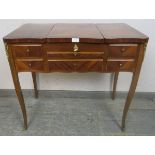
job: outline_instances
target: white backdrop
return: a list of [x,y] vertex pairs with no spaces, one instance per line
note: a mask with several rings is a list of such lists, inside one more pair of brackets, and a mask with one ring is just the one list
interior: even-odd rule
[[[127,20],[122,20],[0,20],[0,77],[0,89],[14,89],[9,67],[6,56],[2,39],[4,36],[16,28],[25,23],[49,23],[53,22],[54,23],[59,22],[63,23],[64,22],[85,22],[89,23],[92,22],[96,23],[103,22],[112,23],[117,22],[122,23],[126,23],[136,28],[142,32],[149,36],[150,39],[148,45],[140,77],[138,84],[137,91],[142,92],[155,92],[155,20]],[[111,78],[110,74],[88,73],[81,74],[77,73],[52,73],[48,74],[39,74],[39,89],[46,90],[75,90],[98,91],[107,91],[111,90],[110,80]],[[129,87],[131,80],[131,73],[121,73],[119,77],[118,86],[118,91],[127,91]],[[21,85],[23,89],[33,89],[32,81],[30,73],[20,73],[20,77]]]

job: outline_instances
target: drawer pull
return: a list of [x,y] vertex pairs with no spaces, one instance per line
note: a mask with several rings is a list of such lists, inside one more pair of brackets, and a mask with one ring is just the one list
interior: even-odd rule
[[29,52],[31,50],[28,49],[25,51]]
[[124,64],[120,63],[120,67],[124,66],[122,65]]
[[122,48],[121,51],[124,52],[125,52],[125,48]]
[[27,64],[29,65],[29,67],[33,66],[30,64],[32,63]]

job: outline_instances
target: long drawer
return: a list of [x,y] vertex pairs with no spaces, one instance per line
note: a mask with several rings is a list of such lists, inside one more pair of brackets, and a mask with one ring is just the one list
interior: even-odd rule
[[51,44],[47,44],[44,46],[45,50],[49,52],[49,51],[56,52],[70,52],[68,51],[72,52],[76,49],[75,48],[80,52],[80,51],[85,52],[103,52],[104,50],[104,44],[97,44],[81,43],[55,43]]
[[49,66],[49,71],[52,72],[102,72],[106,71],[106,62],[101,61],[97,60],[88,60],[88,59],[84,61],[83,61],[79,59],[78,60],[74,61],[76,60],[68,60],[64,61],[66,60],[50,61],[48,62]]
[[106,54],[104,49],[104,45],[102,44],[90,44],[72,43],[56,43],[52,44],[46,45],[45,46],[44,48],[47,53],[47,58],[51,60],[54,59],[104,59],[106,58]]

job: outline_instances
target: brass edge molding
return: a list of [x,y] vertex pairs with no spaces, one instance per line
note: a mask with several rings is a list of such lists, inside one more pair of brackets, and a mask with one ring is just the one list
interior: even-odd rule
[[[54,54],[73,54],[73,52],[61,52],[51,51],[47,51],[47,54],[51,55]],[[100,54],[104,54],[104,52],[79,52],[79,54],[93,54],[91,55]]]
[[144,58],[146,53],[147,43],[144,43],[144,51],[143,60],[144,62]]
[[136,60],[132,59],[107,59],[107,61],[117,61],[115,62],[120,61],[126,61],[124,62],[128,61],[133,62]]
[[16,61],[23,61],[27,62],[32,61],[36,62],[37,61],[43,61],[45,59],[16,59]]
[[43,45],[41,44],[13,44],[10,46],[18,46],[23,47],[27,46],[32,47],[30,46],[34,47],[33,46],[37,47],[35,46],[40,47]]
[[7,58],[9,58],[8,49],[8,44],[6,43],[4,43],[5,47],[5,51],[7,56]]
[[122,47],[131,46],[138,46],[138,44],[134,43],[136,44],[109,44],[109,46],[124,46]]
[[77,61],[103,61],[103,59],[48,59],[48,62],[52,62],[61,61],[63,62],[64,61],[72,62]]

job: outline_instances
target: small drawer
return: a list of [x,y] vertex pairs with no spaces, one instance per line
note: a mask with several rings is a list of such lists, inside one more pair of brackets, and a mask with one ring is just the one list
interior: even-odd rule
[[16,67],[17,71],[21,72],[22,71],[26,71],[24,72],[29,71],[37,71],[41,72],[39,71],[44,72],[44,62],[42,61],[16,61],[15,65],[16,63]]
[[75,52],[73,51],[78,52],[104,52],[104,44],[96,44],[80,43],[51,43],[53,44],[49,44],[45,45],[45,51],[50,52]]
[[49,63],[49,70],[52,72],[101,72],[106,71],[106,63],[102,61],[92,61],[88,60],[86,61],[80,60],[76,61],[72,60],[68,61],[70,60],[65,61],[61,60],[62,61],[51,61],[47,62]]
[[136,44],[134,45],[121,45],[123,46],[119,45],[109,45],[108,49],[109,47],[109,56],[110,58],[119,57],[119,58],[124,57],[136,57],[137,51],[137,45]]
[[123,71],[125,72],[126,71],[132,71],[130,72],[134,71],[135,67],[135,61],[108,61],[107,64],[107,72]]
[[15,46],[11,46],[11,50],[13,54],[13,55],[15,58],[19,58],[23,57],[21,58],[28,57],[43,57],[43,55],[42,46],[40,45],[32,45],[34,46],[26,45],[13,45]]

